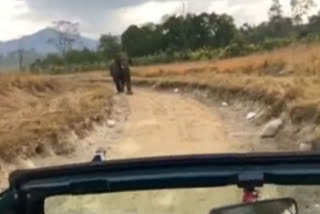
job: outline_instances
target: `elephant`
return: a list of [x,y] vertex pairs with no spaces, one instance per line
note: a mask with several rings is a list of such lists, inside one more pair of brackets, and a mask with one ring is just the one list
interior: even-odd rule
[[132,94],[131,76],[130,71],[129,65],[127,62],[117,59],[111,64],[110,68],[110,72],[112,77],[118,93],[120,93],[124,92],[125,86],[127,89],[127,94]]

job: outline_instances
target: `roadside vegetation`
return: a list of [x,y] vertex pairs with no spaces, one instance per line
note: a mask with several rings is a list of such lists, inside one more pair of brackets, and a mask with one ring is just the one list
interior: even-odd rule
[[293,122],[302,122],[306,121],[320,123],[320,99],[320,74],[319,70],[320,66],[320,44],[311,44],[307,46],[303,45],[293,46],[266,53],[256,54],[250,56],[214,61],[209,61],[184,63],[180,63],[165,65],[135,67],[133,73],[134,75],[143,79],[152,80],[164,85],[183,85],[183,83],[192,84],[196,87],[208,87],[218,92],[230,92],[234,97],[241,96],[246,96],[252,100],[261,101],[272,107],[268,117],[278,116],[284,110],[288,111]]
[[90,127],[90,122],[84,123],[84,121],[89,120],[99,121],[109,110],[111,105],[110,98],[112,95],[112,90],[104,85],[84,82],[73,77],[55,77],[42,75],[18,74],[2,74],[0,77],[0,101],[0,112],[1,116],[0,121],[0,154],[1,158],[6,159],[14,158],[16,154],[22,154],[26,155],[35,153],[40,149],[39,145],[49,139],[54,143],[58,143],[59,133],[74,131],[80,134],[85,129]]

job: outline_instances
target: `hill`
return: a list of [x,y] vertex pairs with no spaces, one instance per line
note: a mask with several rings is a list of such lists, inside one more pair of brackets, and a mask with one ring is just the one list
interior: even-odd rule
[[[47,28],[30,35],[24,36],[18,39],[7,41],[0,41],[0,70],[14,70],[18,69],[18,64],[19,58],[16,50],[23,48],[24,50],[24,65],[27,66],[31,63],[38,59],[43,57],[50,53],[57,53],[58,51],[54,45],[48,43],[48,40],[58,38],[58,32],[51,28]],[[98,41],[80,35],[79,37],[73,46],[74,49],[79,50],[86,48],[90,50],[96,50],[98,45]]]
[[[58,37],[58,32],[51,28],[46,28],[33,34],[21,37],[21,38],[4,42],[4,41],[0,42],[0,55],[7,55],[15,51],[21,47],[26,50],[32,50],[40,54],[45,55],[49,53],[56,53],[57,49],[53,45],[48,43],[48,39],[53,39]],[[79,38],[74,45],[74,49],[80,49],[87,48],[91,50],[96,50],[98,43],[98,41],[80,35]]]

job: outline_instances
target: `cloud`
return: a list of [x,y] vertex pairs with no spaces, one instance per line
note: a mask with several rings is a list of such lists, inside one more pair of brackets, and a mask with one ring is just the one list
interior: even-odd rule
[[[159,22],[164,15],[176,13],[182,13],[182,0],[119,0],[115,1],[97,0],[53,0],[19,0],[20,2],[24,2],[28,8],[28,12],[18,17],[22,19],[31,21],[36,24],[40,20],[45,20],[50,23],[55,20],[65,19],[80,22],[80,31],[90,36],[97,37],[102,33],[106,33],[121,34],[130,24],[142,24],[148,22]],[[207,12],[210,5],[214,0],[185,0],[186,4],[186,11],[195,13],[204,11]]]
[[231,15],[235,18],[235,22],[239,25],[244,24],[242,23],[248,22],[252,24],[257,24],[262,22],[268,19],[268,8],[270,8],[271,2],[270,0],[261,0],[257,1],[247,0],[223,0],[225,1],[219,0],[221,1],[213,1],[210,6],[210,10],[212,11],[216,11],[218,13],[227,13]]
[[26,32],[31,28],[37,28],[41,22],[35,23],[26,22],[23,20],[15,18],[21,14],[23,14],[29,12],[25,2],[8,0],[1,0],[0,15],[0,40],[6,40],[10,38],[14,38],[22,36]]
[[149,22],[159,22],[165,14],[173,14],[180,7],[180,3],[176,1],[159,2],[155,1],[149,1],[139,5],[133,6],[135,5],[117,8],[110,10],[106,14],[102,16],[97,21],[95,17],[91,17],[91,21],[82,19],[80,21],[82,25],[82,30],[86,32],[94,32],[95,35],[98,35],[102,33],[106,33],[121,34],[129,25],[133,24],[140,25]]
[[[183,0],[90,0],[1,0],[0,15],[0,25],[4,30],[1,31],[0,39],[17,37],[19,33],[28,33],[36,31],[41,27],[44,27],[56,20],[67,20],[80,22],[80,31],[87,35],[97,38],[100,34],[105,33],[121,34],[130,24],[141,24],[149,22],[159,22],[164,15],[175,13],[182,14],[182,4]],[[184,0],[186,3],[186,10],[193,13],[208,12],[227,13],[234,16],[237,24],[241,24],[247,22],[256,24],[261,22],[267,20],[268,16],[267,12],[272,0]],[[284,8],[287,14],[290,11],[289,6],[289,0],[281,0],[285,4]]]
[[25,2],[30,10],[30,12],[25,14],[21,18],[32,20],[36,22],[36,20],[43,19],[52,21],[61,19],[65,19],[80,22],[80,30],[88,35],[97,36],[102,33],[106,33],[121,34],[130,24],[141,24],[147,22],[157,22],[164,15],[172,12],[176,10],[177,6],[182,4],[180,0],[159,0],[155,1],[143,0],[119,0],[115,1],[95,0],[90,1],[84,0],[67,0],[69,1],[61,0],[43,0],[39,1],[35,0],[20,0]]
[[159,22],[165,14],[172,14],[177,12],[181,6],[181,4],[179,1],[161,2],[163,3],[152,1],[150,1],[146,3],[138,6],[127,7],[119,10],[119,14],[123,14],[121,18],[123,22],[128,23],[143,24],[147,22]]

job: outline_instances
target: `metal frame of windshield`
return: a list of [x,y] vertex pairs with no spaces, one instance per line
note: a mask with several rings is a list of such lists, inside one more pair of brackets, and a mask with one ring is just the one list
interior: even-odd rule
[[44,200],[48,197],[57,195],[84,194],[106,193],[126,191],[187,188],[218,187],[232,185],[237,185],[242,188],[259,187],[265,184],[286,185],[320,185],[320,154],[267,154],[205,155],[155,158],[127,160],[110,161],[98,163],[89,163],[33,170],[27,170],[14,172],[10,177],[10,187],[9,191],[19,203],[26,207],[34,213],[43,213]]

